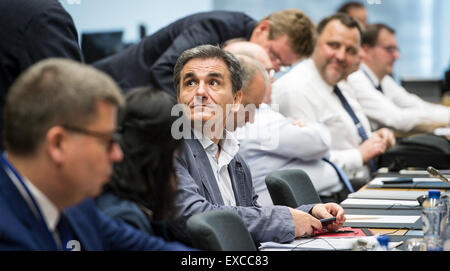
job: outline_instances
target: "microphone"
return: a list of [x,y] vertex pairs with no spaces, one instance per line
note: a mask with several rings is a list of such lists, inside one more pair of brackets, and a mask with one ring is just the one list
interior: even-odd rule
[[436,177],[443,181],[447,183],[450,183],[450,181],[445,177],[436,169],[430,166],[427,169],[427,171],[432,177]]

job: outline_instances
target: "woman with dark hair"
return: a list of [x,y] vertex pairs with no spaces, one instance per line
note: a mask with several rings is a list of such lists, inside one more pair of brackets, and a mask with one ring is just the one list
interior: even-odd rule
[[175,98],[165,92],[148,87],[132,89],[127,95],[125,108],[119,112],[118,123],[121,138],[119,142],[124,156],[123,161],[114,165],[114,172],[110,181],[104,188],[102,195],[96,199],[97,207],[107,215],[115,218],[119,218],[141,230],[167,238],[164,228],[164,221],[171,219],[175,212],[173,200],[177,184],[177,180],[173,164],[174,153],[180,148],[182,141],[174,139],[171,134],[171,127],[177,116],[171,116],[172,107],[177,103]]

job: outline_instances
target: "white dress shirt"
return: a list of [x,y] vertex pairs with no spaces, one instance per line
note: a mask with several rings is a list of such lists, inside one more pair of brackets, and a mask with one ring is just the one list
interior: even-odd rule
[[228,167],[229,164],[232,160],[239,150],[239,143],[235,137],[225,129],[224,132],[225,137],[219,141],[221,149],[218,159],[215,157],[219,149],[217,145],[212,142],[208,137],[204,136],[199,132],[193,128],[195,138],[199,140],[205,151],[208,157],[211,167],[216,179],[225,206],[236,206],[236,202],[234,192],[231,181],[231,178],[229,174]]
[[[350,179],[357,178],[368,178],[370,172],[368,167],[364,165],[361,154],[357,148],[361,144],[362,140],[355,124],[350,116],[344,108],[341,102],[333,90],[334,86],[328,85],[321,77],[312,59],[307,59],[298,64],[278,80],[274,82],[272,89],[272,103],[279,105],[280,111],[283,115],[297,119],[308,123],[315,122],[323,124],[329,129],[332,139],[331,143],[330,160],[342,168]],[[368,137],[371,136],[370,124],[362,109],[359,104],[346,93],[344,89],[340,89],[359,119]]]
[[372,127],[377,128],[383,126],[395,129],[400,131],[407,132],[419,124],[448,123],[450,114],[450,111],[448,107],[432,104],[424,101],[417,96],[408,92],[394,81],[391,76],[385,76],[381,82],[383,93],[377,90],[376,87],[380,86],[380,82],[377,77],[367,65],[361,64],[360,69],[349,76],[346,82],[341,82],[340,87],[346,91],[352,98],[356,99],[361,106],[364,112],[372,123]]
[[343,187],[336,172],[332,166],[320,158],[327,156],[331,142],[331,137],[326,127],[320,124],[313,124],[301,127],[293,124],[293,120],[286,117],[272,109],[268,104],[261,104],[259,108],[255,111],[255,118],[253,123],[248,123],[243,127],[236,130],[235,135],[240,143],[239,153],[243,156],[250,169],[255,190],[258,195],[258,203],[263,206],[269,206],[273,204],[265,182],[266,176],[270,173],[277,170],[296,168],[304,170],[309,176],[315,188],[320,195],[324,196],[328,196],[336,192],[341,191]]

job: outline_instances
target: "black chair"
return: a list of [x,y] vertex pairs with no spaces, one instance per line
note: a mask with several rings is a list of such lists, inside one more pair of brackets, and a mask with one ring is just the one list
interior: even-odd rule
[[220,210],[196,214],[189,218],[187,222],[187,231],[191,239],[193,247],[203,250],[214,251],[255,251],[257,250],[254,242],[247,228],[238,214],[230,210]]
[[301,205],[317,203],[321,203],[321,200],[310,179],[306,172],[300,169],[290,169],[286,170],[282,170],[273,172],[267,175],[265,181],[272,200],[275,205],[281,205],[296,208]]

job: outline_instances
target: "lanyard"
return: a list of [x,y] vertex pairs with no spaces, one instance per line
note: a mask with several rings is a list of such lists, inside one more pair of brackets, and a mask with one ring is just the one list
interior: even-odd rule
[[[374,81],[373,81],[371,77],[366,70],[362,67],[361,68],[361,69],[363,72],[367,77],[374,87],[374,88],[378,89],[380,87],[376,85]],[[379,85],[381,86],[381,81]]]
[[50,237],[54,244],[57,249],[59,247],[53,235],[49,229],[47,224],[43,216],[38,204],[26,185],[22,177],[6,158],[6,152],[3,152],[1,156],[1,162],[5,168],[11,172],[15,177],[18,181],[28,196],[32,203],[37,213],[38,217],[37,217],[42,223],[49,237]]

